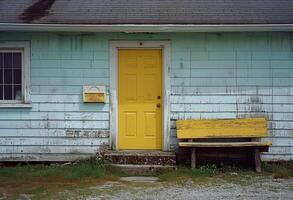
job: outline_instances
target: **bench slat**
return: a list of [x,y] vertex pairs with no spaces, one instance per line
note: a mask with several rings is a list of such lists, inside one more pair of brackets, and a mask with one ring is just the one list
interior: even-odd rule
[[273,144],[270,142],[179,142],[179,147],[257,147],[266,146],[270,146]]
[[262,118],[246,118],[244,119],[216,119],[208,120],[204,119],[198,120],[177,120],[176,122],[177,134],[177,138],[181,139],[194,138],[250,138],[267,137],[267,126],[266,119]]

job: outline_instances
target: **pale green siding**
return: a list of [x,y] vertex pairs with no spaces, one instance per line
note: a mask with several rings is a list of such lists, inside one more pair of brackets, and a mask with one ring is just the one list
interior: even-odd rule
[[171,121],[172,149],[176,146],[176,136],[174,121],[180,118],[229,118],[262,116],[267,117],[270,137],[267,139],[273,142],[273,146],[268,154],[263,155],[263,159],[293,159],[293,51],[292,33],[196,33],[150,34],[96,33],[82,33],[78,34],[60,33],[9,33],[1,32],[0,40],[31,40],[31,90],[32,108],[0,108],[0,159],[5,160],[68,160],[90,155],[102,146],[108,146],[109,128],[109,95],[105,104],[83,104],[82,99],[82,85],[106,85],[109,93],[109,40],[171,40],[171,67],[169,76],[171,77]]
[[[292,121],[293,117],[293,95],[292,91],[293,70],[292,33],[196,33],[194,34],[177,34],[172,41],[173,60],[171,72],[172,92],[172,103],[171,107],[172,113],[172,120],[184,118],[220,118],[265,117],[269,120],[268,124],[269,132],[269,138],[265,139],[273,142],[273,147],[271,147],[269,153],[264,154],[262,158],[267,160],[278,159],[293,159],[293,125]],[[171,134],[175,136],[175,128]]]

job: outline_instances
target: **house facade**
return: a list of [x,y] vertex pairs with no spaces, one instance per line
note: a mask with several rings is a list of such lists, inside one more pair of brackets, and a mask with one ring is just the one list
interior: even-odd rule
[[[274,143],[269,152],[262,155],[262,160],[293,160],[293,19],[290,9],[293,5],[288,0],[277,6],[271,2],[266,19],[258,15],[254,15],[258,23],[249,23],[251,16],[247,16],[247,22],[242,22],[244,16],[239,16],[232,22],[225,18],[231,11],[222,10],[223,18],[201,19],[203,24],[198,23],[194,12],[190,13],[191,19],[183,18],[187,10],[182,9],[181,17],[162,16],[156,13],[157,17],[148,22],[146,14],[137,18],[144,23],[139,23],[133,14],[120,20],[112,16],[96,23],[86,24],[94,15],[88,7],[90,15],[83,14],[79,22],[64,6],[65,1],[48,1],[41,9],[45,12],[36,14],[31,11],[39,1],[13,5],[12,1],[0,1],[1,12],[11,6],[15,6],[17,12],[0,15],[0,161],[60,161],[80,159],[92,156],[99,150],[107,148],[115,150],[128,149],[144,149],[170,151],[176,151],[177,144],[175,123],[177,119],[212,119],[262,117],[266,117],[269,137],[262,140]],[[288,13],[283,11],[283,17],[275,18],[274,13],[269,14],[270,8],[275,8],[277,13],[282,11],[278,8],[288,8]],[[107,5],[96,3],[96,10],[102,11]],[[188,1],[177,3],[188,8]],[[152,4],[143,6],[146,10],[152,8]],[[96,99],[98,94],[104,98],[100,101]],[[240,6],[231,3],[226,6]],[[207,7],[206,16],[211,11]],[[169,14],[176,11],[169,9]],[[72,5],[78,2],[71,0]],[[88,92],[93,95],[87,97]],[[116,21],[112,23],[109,18]],[[63,11],[62,17],[58,16]],[[211,24],[213,19],[216,24]]]

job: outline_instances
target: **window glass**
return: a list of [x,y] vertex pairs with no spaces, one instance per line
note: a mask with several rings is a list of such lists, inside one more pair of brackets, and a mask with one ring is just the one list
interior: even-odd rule
[[22,96],[22,64],[22,52],[14,51],[1,51],[0,54],[0,100],[21,100]]

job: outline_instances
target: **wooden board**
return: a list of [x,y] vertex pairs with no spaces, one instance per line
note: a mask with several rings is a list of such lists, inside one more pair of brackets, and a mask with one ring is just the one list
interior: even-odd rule
[[273,144],[270,142],[179,142],[179,147],[257,147],[266,146],[270,146]]
[[228,119],[196,120],[177,120],[176,124],[177,130],[177,136],[179,139],[194,138],[240,138],[263,137],[267,137],[267,126],[266,119],[262,118],[246,118],[244,119]]

